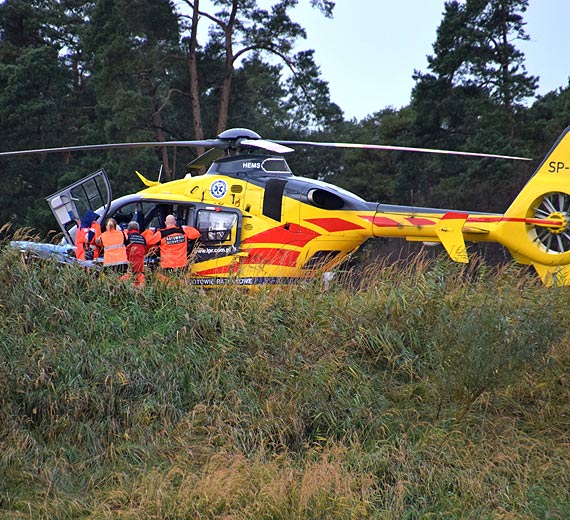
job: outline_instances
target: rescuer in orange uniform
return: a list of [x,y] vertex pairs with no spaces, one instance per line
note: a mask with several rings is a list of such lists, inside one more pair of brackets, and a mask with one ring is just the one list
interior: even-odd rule
[[145,238],[140,232],[139,224],[135,221],[132,221],[128,223],[126,235],[127,239],[126,248],[130,271],[134,276],[135,281],[135,285],[139,285],[144,284],[145,280],[144,269],[145,265],[144,264],[147,246]]
[[104,267],[111,268],[120,273],[125,273],[127,269],[128,263],[126,248],[126,237],[122,231],[116,229],[117,225],[116,221],[110,217],[106,224],[106,231],[101,234],[96,240],[96,244],[103,247],[104,251]]
[[148,246],[160,244],[160,267],[166,271],[178,271],[185,267],[187,262],[188,248],[188,241],[195,240],[200,237],[200,232],[196,229],[190,226],[177,226],[176,219],[173,215],[168,215],[165,220],[165,228],[157,230],[147,241]]
[[95,244],[96,239],[101,235],[101,229],[97,220],[100,216],[91,210],[88,210],[83,216],[80,221],[76,232],[75,239],[76,250],[75,253],[76,259],[82,261],[96,259],[99,255],[99,251]]

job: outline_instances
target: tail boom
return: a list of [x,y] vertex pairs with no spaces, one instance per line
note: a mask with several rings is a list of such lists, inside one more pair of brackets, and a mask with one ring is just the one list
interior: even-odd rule
[[372,236],[405,238],[410,241],[434,242],[441,243],[453,261],[468,263],[466,242],[498,242],[507,248],[518,263],[532,264],[545,285],[570,285],[570,126],[561,135],[522,190],[504,214],[473,213],[424,208],[378,205],[372,216],[361,216],[372,222]]

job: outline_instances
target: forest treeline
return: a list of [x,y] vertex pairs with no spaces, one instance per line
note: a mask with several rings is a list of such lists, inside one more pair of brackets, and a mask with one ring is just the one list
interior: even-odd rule
[[[248,127],[268,138],[355,142],[474,151],[532,157],[532,163],[394,152],[302,150],[287,158],[295,174],[324,179],[351,190],[367,200],[486,211],[503,211],[570,120],[570,84],[539,98],[536,94],[538,78],[525,68],[524,55],[516,45],[530,36],[526,33],[524,16],[530,0],[455,0],[446,2],[433,47],[427,50],[428,71],[416,71],[409,104],[401,108],[383,107],[361,120],[348,119],[331,99],[326,78],[322,77],[312,50],[303,48],[305,29],[292,17],[297,0],[277,0],[270,3],[253,0],[216,0],[214,9],[195,0],[5,0],[0,6],[0,139],[2,151],[112,142],[183,140],[209,138],[230,127]],[[102,167],[109,172],[115,196],[141,189],[133,170],[166,180],[185,175],[185,165],[201,150],[132,150],[47,154],[1,159],[0,222],[34,228],[43,233],[56,225],[43,198],[64,186]],[[311,0],[311,5],[325,16],[334,16],[334,1]],[[208,38],[196,38],[208,30]]]

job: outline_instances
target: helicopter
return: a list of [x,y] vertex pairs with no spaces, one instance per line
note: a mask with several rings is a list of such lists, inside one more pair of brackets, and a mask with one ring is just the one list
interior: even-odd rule
[[[126,143],[76,146],[0,153],[0,157],[26,154],[156,146],[180,146],[203,147],[208,150],[188,165],[190,171],[209,166],[205,173],[163,183],[149,180],[136,171],[146,189],[113,200],[109,178],[103,168],[50,196],[46,199],[65,237],[56,252],[60,260],[73,261],[72,246],[78,219],[88,209],[100,215],[100,223],[112,216],[122,227],[134,219],[142,230],[163,227],[167,214],[175,215],[178,225],[190,225],[201,232],[194,259],[189,269],[189,280],[194,285],[215,286],[231,283],[251,286],[289,283],[315,277],[331,271],[357,251],[367,240],[380,237],[399,237],[409,241],[441,244],[453,262],[469,263],[466,242],[497,242],[505,246],[516,262],[533,266],[544,285],[570,285],[570,131],[567,127],[505,213],[485,213],[369,202],[350,192],[323,181],[295,176],[283,156],[300,146],[394,150],[529,160],[521,157],[382,145],[275,140],[265,139],[252,130],[241,128],[227,129],[215,139],[142,143]],[[18,243],[14,246],[24,249],[30,245]]]

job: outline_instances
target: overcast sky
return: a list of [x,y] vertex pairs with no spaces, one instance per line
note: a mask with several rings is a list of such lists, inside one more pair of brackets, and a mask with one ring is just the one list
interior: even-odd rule
[[[431,54],[437,28],[441,22],[445,0],[337,0],[333,19],[326,19],[315,10],[309,8],[309,0],[300,0],[300,5],[295,12],[297,21],[307,29],[306,47],[315,49],[316,62],[320,65],[323,79],[328,81],[332,99],[342,108],[347,118],[355,117],[360,119],[387,106],[398,108],[408,103],[413,85],[412,75],[415,69],[427,72],[426,55]],[[527,24],[525,28],[531,40],[515,44],[525,53],[527,73],[539,76],[539,95],[568,85],[570,73],[570,61],[568,57],[570,26],[570,0],[530,0],[528,9],[524,15]]]
[[[299,5],[293,13],[293,18],[307,30],[307,40],[300,42],[297,49],[315,49],[315,61],[320,67],[322,79],[328,81],[332,100],[340,106],[347,118],[361,119],[388,106],[399,108],[409,103],[411,91],[414,85],[412,77],[414,70],[427,71],[427,55],[432,53],[432,48],[444,9],[445,0],[335,0],[334,18],[328,20],[318,11],[310,7],[310,0],[299,0]],[[530,0],[528,9],[524,15],[529,41],[515,44],[525,53],[527,73],[540,77],[538,95],[569,85],[570,65],[568,57],[570,26],[570,0]],[[201,8],[211,7],[210,0],[201,0]],[[270,0],[259,0],[265,6],[275,3]],[[207,26],[207,20],[202,18],[202,27]]]

